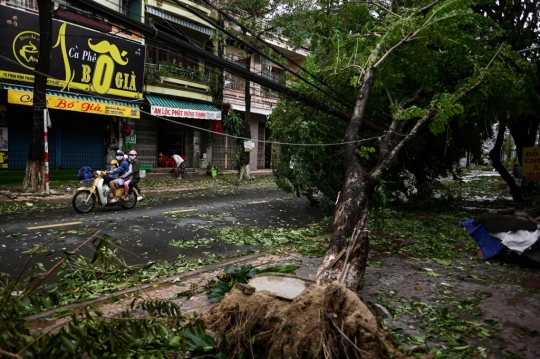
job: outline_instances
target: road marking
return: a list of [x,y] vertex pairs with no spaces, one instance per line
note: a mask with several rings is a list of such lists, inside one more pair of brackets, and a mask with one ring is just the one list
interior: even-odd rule
[[183,212],[197,211],[199,209],[183,209],[185,210],[180,210],[174,211],[164,212],[164,214],[180,213]]
[[47,228],[65,226],[82,224],[84,222],[67,222],[69,223],[65,223],[46,225],[33,227],[29,227],[26,229],[31,230]]
[[266,200],[261,201],[252,202],[246,203],[248,204],[258,204],[267,203],[270,201]]

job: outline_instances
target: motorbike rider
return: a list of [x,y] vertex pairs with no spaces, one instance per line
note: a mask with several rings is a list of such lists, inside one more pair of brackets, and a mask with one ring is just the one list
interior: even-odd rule
[[[106,175],[104,178],[104,183],[108,184],[113,195],[113,197],[109,203],[114,203],[118,201],[117,196],[116,185],[122,186],[124,181],[122,177],[129,171],[129,165],[128,161],[124,159],[124,152],[120,149],[116,151],[116,158],[120,165],[117,169],[110,171],[105,171]],[[115,175],[118,175],[118,178],[114,178]]]
[[138,194],[137,201],[141,201],[143,198],[141,195],[141,191],[139,186],[137,185],[140,180],[140,163],[137,157],[137,153],[135,150],[131,150],[128,155],[128,160],[132,167],[132,178],[126,182],[128,186],[127,190],[125,191],[124,200],[129,200],[129,193],[136,187]]

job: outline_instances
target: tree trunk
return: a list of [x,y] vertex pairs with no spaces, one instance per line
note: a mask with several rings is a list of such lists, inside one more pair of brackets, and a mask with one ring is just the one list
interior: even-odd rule
[[522,159],[522,149],[525,147],[534,147],[535,145],[539,124],[540,126],[540,118],[529,116],[522,119],[516,120],[515,124],[511,125],[509,128],[513,139],[516,146],[516,154],[520,165],[523,166]]
[[375,69],[371,68],[365,80],[359,90],[354,110],[344,138],[345,160],[345,178],[341,196],[335,211],[332,227],[332,235],[329,247],[317,272],[316,278],[319,282],[339,280],[352,290],[357,290],[364,273],[368,255],[369,245],[367,222],[369,211],[369,202],[373,193],[376,183],[372,177],[361,165],[357,154],[359,135],[370,91],[375,77]]
[[493,166],[501,176],[508,185],[512,195],[513,201],[519,201],[523,200],[522,191],[510,173],[506,169],[501,161],[501,150],[504,139],[504,134],[506,129],[506,125],[499,124],[499,128],[496,139],[493,149],[489,153],[489,157],[491,158]]
[[26,190],[31,190],[32,192],[45,191],[45,171],[44,152],[45,148],[44,137],[44,124],[43,111],[46,107],[46,93],[47,75],[49,71],[51,57],[52,37],[52,2],[49,0],[38,0],[40,31],[40,37],[39,56],[34,75],[33,106],[33,118],[32,135],[28,155],[27,165],[22,187]]
[[329,247],[318,270],[317,279],[321,281],[330,281],[339,280],[352,290],[357,289],[364,274],[369,250],[369,242],[367,225],[369,202],[375,186],[371,181],[360,179],[356,176],[347,179],[332,224],[332,235]]

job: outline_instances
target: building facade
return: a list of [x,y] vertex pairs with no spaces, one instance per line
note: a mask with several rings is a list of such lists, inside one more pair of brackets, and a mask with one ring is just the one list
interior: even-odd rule
[[[141,37],[134,34],[112,35],[120,30],[113,25],[94,22],[102,27],[98,31],[63,20],[60,15],[53,19],[53,46],[51,50],[51,63],[47,85],[47,104],[52,124],[50,129],[49,156],[50,168],[69,169],[88,165],[100,168],[104,165],[108,147],[120,147],[121,129],[130,127],[129,123],[140,118],[139,102],[143,97],[143,81],[145,46]],[[3,25],[0,34],[0,105],[3,110],[0,116],[0,125],[4,139],[2,168],[7,169],[25,169],[33,124],[33,99],[34,69],[38,57],[40,36],[39,31],[39,15],[34,11],[14,6],[9,3],[0,3],[0,18]]]
[[[272,111],[279,99],[279,94],[266,88],[252,81],[246,82],[245,79],[225,70],[223,76],[223,97],[221,106],[225,113],[235,111],[242,117],[246,116],[246,84],[249,83],[250,127],[252,146],[249,157],[250,170],[267,169],[271,168],[272,145],[268,142],[271,132],[267,125],[271,118]],[[280,84],[284,83],[283,79],[287,72],[282,66],[257,53],[249,56],[239,48],[229,45],[224,48],[224,58],[241,66],[248,68],[245,63],[250,62],[249,67],[251,72],[267,80]],[[264,37],[265,42],[281,53],[290,62],[285,65],[292,71],[297,72],[308,54],[306,49],[293,49],[284,42],[266,33]],[[229,168],[236,149],[233,141],[229,138],[219,138],[213,143],[212,160],[218,167]]]
[[[52,57],[47,97],[52,126],[49,130],[49,169],[76,169],[84,165],[99,168],[106,164],[107,153],[117,148],[137,150],[144,170],[164,165],[159,159],[176,153],[184,157],[188,167],[206,168],[208,161],[221,169],[232,169],[232,159],[238,149],[231,138],[216,135],[222,131],[221,118],[231,111],[246,115],[245,80],[226,69],[208,65],[204,59],[178,47],[165,46],[156,38],[145,37],[129,27],[129,23],[116,24],[106,18],[107,12],[122,13],[137,23],[142,23],[194,45],[214,56],[219,55],[245,67],[246,59],[236,47],[225,46],[218,55],[217,31],[220,15],[205,2],[185,0],[180,2],[164,0],[129,1],[125,0],[99,0],[94,2],[107,7],[106,11],[98,14],[64,3],[55,7]],[[0,45],[8,56],[0,56],[0,160],[0,169],[25,170],[33,118],[32,104],[33,74],[39,47],[39,29],[36,2],[29,0],[0,0],[2,23],[8,25],[7,31],[0,32]],[[265,142],[270,135],[267,125],[279,96],[250,81],[250,132],[254,144],[250,156],[250,169],[271,168],[271,146]],[[250,71],[277,83],[281,82],[284,69],[256,54],[251,57]],[[290,68],[297,69],[296,64],[303,64],[307,51],[292,50],[283,42],[267,37],[266,41],[292,60]]]

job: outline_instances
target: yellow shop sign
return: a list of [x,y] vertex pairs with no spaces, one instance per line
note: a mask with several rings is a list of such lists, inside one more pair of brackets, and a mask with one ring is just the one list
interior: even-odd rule
[[[104,96],[142,99],[145,47],[143,43],[89,29],[59,20],[53,19],[50,69],[47,75],[47,89],[72,92],[82,91],[95,93]],[[7,6],[2,6],[0,13],[0,22],[2,26],[0,34],[0,79],[13,85],[28,86],[34,83],[34,71],[39,58],[40,35],[39,30],[39,15]]]
[[[105,101],[103,102],[77,96],[69,97],[57,96],[48,94],[46,95],[47,107],[48,109],[64,110],[103,115],[118,116],[128,118],[140,118],[140,111],[138,107],[133,107],[110,101]],[[33,92],[14,90],[8,90],[8,102],[12,104],[24,105],[31,106],[33,103]]]

